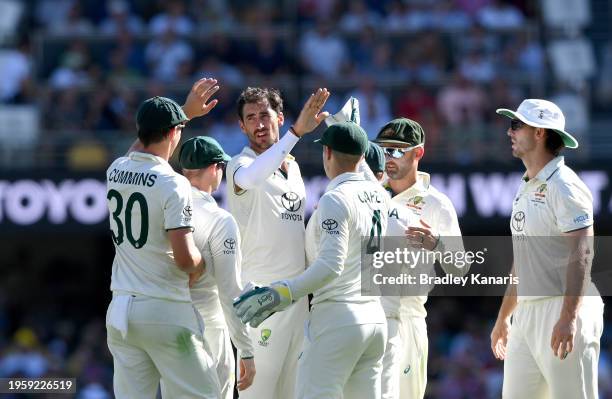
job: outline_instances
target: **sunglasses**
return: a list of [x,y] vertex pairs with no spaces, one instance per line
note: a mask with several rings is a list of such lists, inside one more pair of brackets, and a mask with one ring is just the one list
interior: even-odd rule
[[218,169],[225,170],[226,166],[226,163],[224,162],[217,162],[216,164],[216,168]]
[[383,149],[385,156],[396,159],[400,159],[401,158],[407,153],[418,147],[422,147],[422,143],[416,146],[405,148],[384,147]]
[[525,127],[525,123],[518,119],[511,119],[510,124],[510,128],[512,131],[516,131],[521,129],[524,125]]

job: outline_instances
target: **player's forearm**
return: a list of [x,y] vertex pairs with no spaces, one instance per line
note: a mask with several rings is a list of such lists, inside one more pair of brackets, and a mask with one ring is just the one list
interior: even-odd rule
[[575,319],[583,296],[586,283],[587,270],[590,270],[590,262],[586,255],[569,262],[566,277],[567,283],[561,312],[560,316],[569,319]]
[[328,284],[339,275],[338,274],[325,265],[320,256],[312,265],[301,274],[294,278],[288,281],[288,282],[294,302],[295,301],[302,297],[314,292]]
[[234,176],[234,183],[242,189],[247,190],[256,187],[262,183],[278,169],[283,161],[293,148],[300,138],[288,131],[280,140],[267,150],[258,156],[251,164],[240,167],[236,172]]
[[[507,287],[506,292],[503,298],[498,314],[497,321],[509,321],[510,318],[516,307],[518,302],[517,297],[517,292],[516,285],[510,283]],[[511,274],[515,274],[514,267],[511,268]]]
[[560,317],[570,320],[575,319],[584,294],[585,288],[590,279],[590,273],[593,256],[592,239],[593,241],[592,228],[581,230],[566,236],[570,249],[570,253],[566,275],[566,286],[563,304]]

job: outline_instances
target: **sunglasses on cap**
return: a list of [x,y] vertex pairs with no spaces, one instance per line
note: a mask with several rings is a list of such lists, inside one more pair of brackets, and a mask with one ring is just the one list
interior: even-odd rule
[[418,147],[422,147],[422,144],[420,144],[415,146],[404,148],[387,147],[383,147],[383,149],[385,156],[387,156],[391,158],[397,159],[401,158],[407,153]]
[[516,131],[521,129],[522,127],[526,125],[525,123],[518,119],[511,119],[510,124],[510,128],[512,131]]

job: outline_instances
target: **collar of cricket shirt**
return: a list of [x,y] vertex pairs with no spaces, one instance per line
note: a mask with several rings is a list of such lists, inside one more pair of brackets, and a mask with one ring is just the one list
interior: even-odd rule
[[149,153],[137,151],[133,151],[128,154],[128,157],[133,160],[138,160],[142,161],[147,160],[155,162],[162,164],[167,164],[169,165],[167,161],[160,157]]
[[[564,156],[557,156],[547,163],[536,175],[533,180],[545,181],[549,180],[552,176],[558,169],[564,165]],[[523,180],[528,182],[526,172],[523,176]]]
[[326,189],[326,192],[331,190],[335,188],[341,184],[350,181],[365,181],[363,174],[358,172],[346,172],[337,176],[331,180]]
[[402,192],[395,195],[394,198],[400,198],[405,196],[407,197],[411,197],[417,194],[424,192],[428,190],[430,186],[430,175],[427,173],[418,171],[417,174],[417,179],[415,183],[410,187]]
[[211,194],[208,193],[204,191],[202,191],[197,188],[192,186],[192,194],[193,198],[201,198],[207,202],[216,203],[216,201]]

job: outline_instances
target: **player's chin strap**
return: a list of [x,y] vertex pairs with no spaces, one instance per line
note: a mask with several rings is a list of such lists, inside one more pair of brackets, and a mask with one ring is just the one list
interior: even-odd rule
[[242,294],[234,300],[233,306],[237,315],[244,324],[249,324],[253,327],[257,327],[265,320],[277,311],[281,311],[287,308],[293,301],[291,289],[287,281],[273,282],[269,287],[260,287],[253,283],[249,282],[245,287]]

